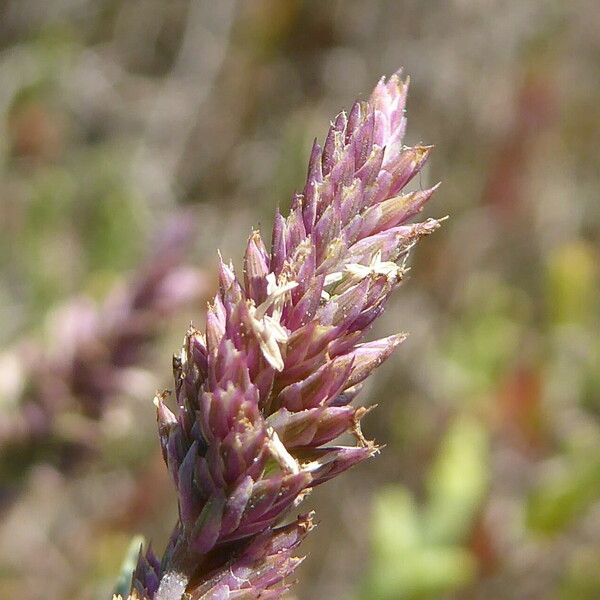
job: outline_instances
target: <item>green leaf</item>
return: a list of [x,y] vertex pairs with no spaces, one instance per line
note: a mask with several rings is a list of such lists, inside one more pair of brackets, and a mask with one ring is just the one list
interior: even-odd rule
[[554,252],[549,261],[547,268],[547,303],[549,316],[553,324],[577,323],[582,324],[588,322],[594,313],[594,306],[598,296],[597,289],[598,273],[595,256],[595,249],[587,244],[580,241],[564,245]]
[[481,423],[472,417],[462,416],[453,422],[441,444],[437,459],[430,472],[427,483],[429,501],[424,514],[425,536],[433,543],[459,543],[467,536],[487,490],[489,479],[489,454],[487,433]]
[[145,542],[144,537],[139,535],[133,537],[129,545],[122,563],[119,576],[113,592],[116,595],[127,596],[130,590],[132,577],[133,572],[135,569],[140,551]]
[[554,533],[560,531],[574,519],[581,515],[594,503],[600,499],[600,456],[597,450],[578,457],[565,457],[557,469],[535,488],[530,495],[527,504],[527,523],[531,529],[545,533]]

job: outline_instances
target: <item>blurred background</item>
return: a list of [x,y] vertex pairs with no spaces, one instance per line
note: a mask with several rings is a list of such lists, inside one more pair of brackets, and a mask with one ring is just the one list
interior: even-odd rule
[[412,334],[361,395],[380,406],[365,422],[366,434],[387,445],[380,456],[313,493],[306,506],[317,509],[319,525],[307,542],[294,598],[301,600],[526,599],[588,600],[600,598],[600,152],[600,12],[594,0],[311,1],[283,0],[1,0],[0,13],[0,597],[51,600],[108,598],[134,535],[143,534],[161,552],[176,515],[175,497],[158,449],[152,400],[155,390],[171,386],[171,353],[178,349],[190,319],[200,326],[204,302],[213,291],[216,248],[239,264],[250,227],[263,225],[267,237],[275,206],[286,210],[292,193],[301,188],[312,138],[322,137],[336,112],[367,96],[379,77],[402,66],[411,77],[407,142],[437,145],[420,185],[444,182],[424,216],[451,215],[441,231],[419,244],[410,277],[379,324],[377,334],[408,330]]

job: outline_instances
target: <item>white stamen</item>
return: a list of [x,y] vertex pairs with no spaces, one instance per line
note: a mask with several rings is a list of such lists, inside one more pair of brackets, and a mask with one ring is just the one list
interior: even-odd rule
[[257,309],[251,305],[249,307],[251,327],[259,343],[262,354],[269,364],[277,371],[282,371],[284,367],[284,363],[279,344],[287,342],[288,337],[287,333],[279,323],[271,317],[265,316],[261,319],[257,317]]
[[323,285],[326,286],[330,285],[339,281],[343,278],[343,273],[341,272],[334,272],[325,276]]
[[[298,282],[289,282],[284,278],[277,280],[274,272],[266,276],[268,298],[256,308],[253,304],[248,305],[251,318],[251,327],[258,340],[262,354],[269,364],[278,371],[282,371],[284,367],[284,362],[280,346],[286,344],[289,336],[287,330],[281,325],[280,321],[287,294],[293,289],[298,286]],[[270,316],[266,314],[270,307],[274,307]]]
[[257,318],[262,319],[270,307],[274,306],[273,316],[279,320],[281,316],[281,312],[288,292],[298,286],[298,282],[288,282],[284,280],[279,284],[274,273],[270,273],[266,276],[267,284],[267,299],[256,308],[256,312]]
[[288,451],[272,427],[270,427],[266,430],[269,437],[269,447],[273,456],[277,461],[283,470],[295,474],[300,473],[300,468],[297,461]]
[[345,271],[351,275],[359,279],[363,279],[371,274],[382,275],[386,277],[388,281],[395,282],[401,279],[405,269],[394,262],[390,261],[381,261],[382,252],[379,250],[374,255],[369,265],[365,265],[354,263],[346,264]]

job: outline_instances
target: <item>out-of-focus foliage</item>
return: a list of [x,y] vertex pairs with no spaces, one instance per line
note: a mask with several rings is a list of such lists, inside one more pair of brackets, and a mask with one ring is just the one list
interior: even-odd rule
[[[31,395],[24,356],[34,363],[39,349],[56,356],[58,314],[76,295],[100,307],[150,253],[166,217],[185,206],[199,230],[187,262],[210,271],[218,247],[225,257],[241,255],[251,226],[268,221],[276,204],[286,209],[291,193],[301,185],[312,138],[323,134],[331,115],[371,89],[377,78],[402,66],[412,78],[407,143],[435,143],[436,150],[417,187],[444,182],[425,217],[451,215],[440,232],[417,250],[409,279],[384,317],[379,333],[406,329],[411,335],[365,393],[380,406],[364,423],[365,434],[387,445],[379,458],[311,496],[320,525],[308,538],[295,594],[299,600],[352,598],[368,589],[427,598],[594,600],[599,597],[600,521],[600,213],[600,85],[598,77],[600,14],[593,0],[398,2],[278,0],[5,0],[0,5],[0,430]],[[153,393],[169,385],[168,357],[200,310],[191,308],[161,322],[164,334],[127,374],[127,392],[113,395],[98,420],[82,419],[79,410],[57,411],[61,433],[93,441],[94,452],[84,461],[69,462],[51,443],[0,456],[0,598],[109,598],[133,534],[142,533],[161,549],[176,510],[154,436]]]
[[427,493],[421,509],[409,490],[402,486],[384,488],[377,494],[372,521],[372,548],[371,569],[364,583],[361,599],[414,599],[439,597],[442,593],[460,589],[474,580],[477,567],[476,559],[464,545],[469,536],[485,495],[488,483],[488,443],[485,430],[479,422],[469,417],[459,417],[449,426],[427,478]]
[[514,289],[503,283],[490,277],[483,276],[469,283],[471,288],[464,290],[465,308],[460,319],[450,323],[447,335],[440,340],[442,346],[447,379],[450,386],[448,393],[449,397],[465,399],[490,393],[518,351],[519,337],[519,320],[526,316],[525,307]]

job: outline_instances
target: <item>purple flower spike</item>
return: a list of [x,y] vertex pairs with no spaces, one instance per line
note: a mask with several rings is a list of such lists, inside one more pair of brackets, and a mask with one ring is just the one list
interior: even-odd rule
[[[401,189],[423,168],[431,147],[403,147],[407,83],[397,74],[378,83],[369,101],[356,103],[348,115],[340,113],[332,125],[322,148],[314,144],[303,192],[294,196],[289,216],[275,215],[270,252],[258,232],[253,232],[246,247],[243,276],[236,275],[232,266],[220,261],[219,290],[207,311],[205,332],[188,330],[181,354],[174,361],[177,415],[166,407],[162,397],[156,400],[160,443],[179,497],[179,519],[158,571],[149,568],[150,560],[142,554],[134,582],[137,595],[152,600],[208,600],[278,598],[290,587],[286,579],[301,561],[291,555],[311,526],[306,516],[281,528],[280,522],[295,509],[309,490],[377,453],[377,445],[364,439],[358,424],[368,409],[352,405],[362,383],[406,337],[402,333],[371,342],[363,339],[375,319],[382,313],[391,294],[403,279],[408,253],[418,240],[440,227],[434,218],[414,225],[406,222],[420,211],[437,187],[404,194]],[[347,431],[355,435],[356,446],[326,446]]]

